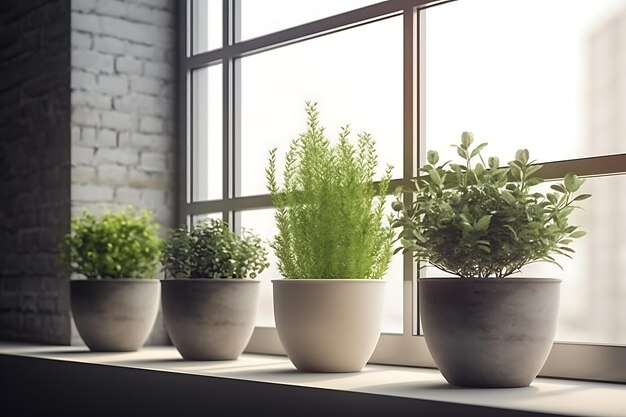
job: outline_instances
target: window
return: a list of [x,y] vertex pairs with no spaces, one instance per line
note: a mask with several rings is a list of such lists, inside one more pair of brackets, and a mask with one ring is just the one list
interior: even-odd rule
[[[206,217],[224,217],[234,228],[249,227],[269,240],[275,232],[272,206],[262,178],[269,148],[277,147],[284,152],[285,145],[302,130],[304,100],[318,101],[323,123],[331,133],[347,122],[356,130],[369,131],[377,141],[381,163],[393,163],[395,185],[414,177],[427,149],[447,150],[463,130],[472,130],[477,138],[490,143],[487,152],[504,159],[523,146],[544,166],[544,175],[556,180],[570,170],[589,177],[585,191],[594,194],[577,220],[590,234],[576,246],[577,254],[561,273],[550,266],[529,267],[524,273],[533,276],[549,275],[563,277],[561,317],[557,342],[541,374],[551,376],[614,380],[626,363],[626,314],[621,300],[626,298],[626,182],[626,68],[626,44],[619,42],[626,19],[626,8],[622,0],[602,0],[572,8],[566,0],[459,0],[455,1],[393,0],[377,3],[366,0],[306,2],[296,8],[289,2],[274,0],[189,0],[180,21],[186,44],[181,50],[181,133],[182,143],[180,212],[181,220],[194,222]],[[396,255],[388,274],[388,308],[380,341],[371,361],[380,363],[434,366],[419,330],[416,282],[418,272],[410,255]],[[279,278],[272,255],[273,267],[261,275],[263,286],[258,322],[251,344],[257,352],[279,353],[273,322],[270,279]]]

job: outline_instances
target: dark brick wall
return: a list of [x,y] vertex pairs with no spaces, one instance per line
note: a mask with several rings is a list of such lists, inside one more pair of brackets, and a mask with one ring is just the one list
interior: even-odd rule
[[67,277],[60,273],[57,263],[57,247],[63,235],[69,230],[70,208],[70,72],[71,9],[69,0],[2,0],[0,7],[0,339],[8,339],[65,344],[70,342],[69,302]]
[[[178,2],[173,0],[2,0],[0,7],[0,339],[6,339],[65,344],[80,341],[71,325],[68,277],[58,269],[58,247],[63,235],[69,231],[69,219],[84,207],[97,214],[103,207],[118,208],[129,204],[154,210],[163,234],[175,223],[175,151],[176,19]],[[148,343],[163,343],[168,340],[160,320]]]

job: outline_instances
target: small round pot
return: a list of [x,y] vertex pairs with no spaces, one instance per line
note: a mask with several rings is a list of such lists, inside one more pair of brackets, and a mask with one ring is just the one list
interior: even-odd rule
[[528,278],[481,279],[455,278],[421,278],[419,282],[419,302],[424,336],[429,350],[440,371],[450,384],[471,387],[524,387],[530,385],[541,369],[551,349],[555,335],[558,315],[561,281],[557,279]]
[[71,307],[76,326],[81,337],[87,346],[93,351],[136,351],[145,343],[154,325],[157,316],[159,303],[160,287],[158,280],[148,279],[102,279],[98,280],[70,280]]
[[260,281],[246,279],[173,279],[162,281],[162,302],[164,323],[172,342],[185,360],[231,360],[239,357],[248,343],[253,332],[257,308]]
[[282,279],[273,281],[274,310],[276,326],[279,337],[293,365],[300,371],[315,372],[356,372],[361,371],[373,353],[379,338],[383,311],[385,282],[380,280],[360,279]]

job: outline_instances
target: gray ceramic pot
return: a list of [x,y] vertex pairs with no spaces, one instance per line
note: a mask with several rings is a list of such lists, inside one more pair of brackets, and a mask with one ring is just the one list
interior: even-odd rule
[[231,360],[239,357],[248,343],[254,328],[259,292],[259,281],[244,279],[173,279],[162,281],[162,301],[164,324],[173,343],[185,360]]
[[560,292],[560,280],[536,278],[475,279],[446,278],[419,278],[419,302],[424,335],[429,351],[444,377],[452,385],[475,387],[522,387],[530,385],[541,369],[551,349],[556,330]]
[[273,281],[274,311],[276,326],[279,337],[291,361],[298,370],[312,372],[360,372],[373,353],[379,338],[383,311],[385,282],[380,280],[358,279],[282,279]]
[[70,281],[71,303],[72,313],[79,333],[86,345],[93,351],[136,351],[145,343],[154,325],[158,312],[160,289],[159,281],[152,279],[103,279],[101,280],[74,280]]

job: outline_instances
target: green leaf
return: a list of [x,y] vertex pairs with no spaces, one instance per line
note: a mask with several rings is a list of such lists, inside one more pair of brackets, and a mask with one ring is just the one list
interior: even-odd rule
[[476,224],[475,223],[474,229],[478,231],[484,231],[488,229],[492,216],[493,215],[483,215],[479,220]]
[[581,194],[577,196],[571,201],[582,201],[587,199],[591,197],[593,195],[589,194]]
[[587,234],[585,231],[580,230],[575,232],[574,232],[569,235],[570,238],[574,238],[574,239],[583,237],[584,236]]
[[496,157],[489,157],[488,159],[488,163],[489,167],[493,170],[496,170],[498,167],[499,169],[499,159]]
[[543,182],[544,181],[542,178],[538,177],[534,177],[527,179],[526,184],[528,187],[532,187],[537,185]]
[[434,165],[439,161],[439,154],[435,151],[429,150],[427,153],[427,160],[429,164]]
[[479,243],[478,248],[481,250],[487,253],[491,253],[492,252],[490,247],[485,245],[480,245]]
[[518,149],[520,150],[516,151],[515,158],[516,160],[521,162],[524,166],[528,163],[529,159],[529,151],[526,149]]
[[556,191],[561,193],[565,193],[567,192],[565,188],[561,183],[557,183],[550,186],[550,188]]
[[511,205],[515,204],[516,200],[514,196],[510,192],[506,190],[502,190],[501,192],[501,196],[504,201]]
[[437,170],[433,169],[432,169],[430,170],[429,171],[429,175],[431,179],[432,179],[434,183],[440,186],[442,185],[442,179]]
[[521,169],[514,161],[512,161],[508,163],[511,172],[514,178],[519,180],[520,179],[521,179],[522,170]]
[[473,142],[473,134],[470,132],[463,132],[461,136],[461,142],[465,149],[469,148],[469,147]]
[[471,158],[473,158],[479,154],[488,144],[486,143],[482,143],[478,145],[477,146],[471,153]]
[[565,188],[568,192],[572,193],[577,191],[580,187],[582,185],[582,181],[575,174],[571,173],[567,173],[565,176],[564,181]]
[[532,165],[534,166],[529,166],[526,171],[526,175],[529,177],[536,173],[538,171],[542,168],[542,165]]

